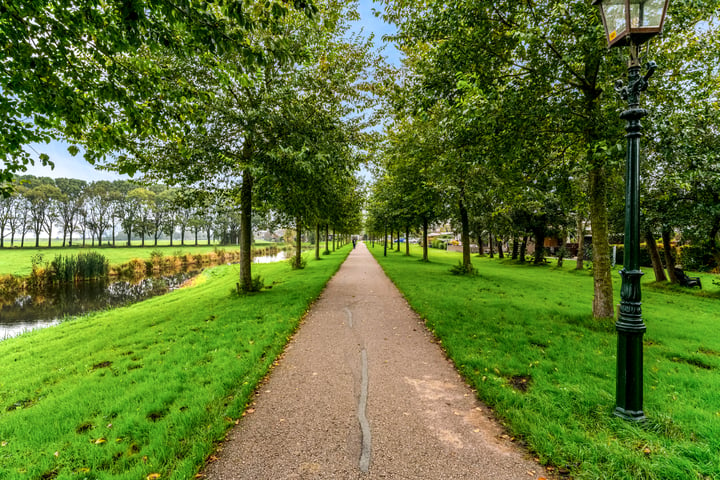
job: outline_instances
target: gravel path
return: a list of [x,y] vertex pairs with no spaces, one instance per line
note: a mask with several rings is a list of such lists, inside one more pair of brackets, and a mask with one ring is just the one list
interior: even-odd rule
[[363,244],[359,243],[314,305],[274,371],[255,399],[255,406],[230,433],[204,474],[211,480],[249,479],[260,480],[303,479],[537,479],[549,475],[506,437],[485,406],[477,401],[471,389],[464,383],[418,317],[412,311]]

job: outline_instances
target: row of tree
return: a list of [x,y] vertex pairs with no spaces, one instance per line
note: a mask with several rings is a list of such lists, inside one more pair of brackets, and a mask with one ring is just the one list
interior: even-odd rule
[[[62,246],[73,245],[73,236],[80,235],[84,246],[88,240],[94,245],[102,246],[104,240],[113,245],[121,232],[127,246],[133,239],[140,239],[144,247],[147,238],[156,245],[162,235],[169,237],[171,246],[177,233],[180,237],[180,243],[185,244],[186,233],[191,233],[197,246],[200,235],[209,243],[213,239],[225,244],[234,242],[238,239],[239,222],[231,201],[219,194],[180,188],[169,188],[162,185],[142,186],[130,181],[105,181],[87,182],[82,180],[61,178],[38,178],[26,176],[18,179],[19,184],[10,196],[0,199],[0,247],[20,241],[21,248],[28,233],[34,234],[36,247],[40,245],[40,237],[43,233],[48,237],[47,246],[51,246],[53,236],[62,238]],[[258,219],[258,225],[262,225],[262,219]]]
[[[489,233],[502,238],[533,238],[539,247],[550,234],[564,239],[571,230],[581,243],[587,226],[591,226],[595,294],[592,313],[599,319],[614,316],[609,237],[623,231],[625,138],[619,114],[625,107],[612,84],[626,73],[627,51],[607,48],[597,8],[584,0],[493,1],[435,0],[420,3],[403,0],[383,0],[385,18],[399,26],[394,39],[406,56],[402,70],[384,83],[386,111],[391,118],[383,147],[377,151],[377,179],[370,202],[370,227],[381,233],[384,229],[426,228],[429,223],[451,219],[462,236],[464,266],[470,270],[469,238]],[[668,253],[674,235],[702,244],[720,261],[719,237],[720,227],[720,114],[718,70],[720,63],[720,1],[671,2],[664,36],[652,42],[652,58],[661,66],[643,100],[652,112],[644,126],[642,181],[643,230],[650,243],[662,236]],[[541,262],[544,249],[538,247],[535,260]]]
[[120,1],[86,2],[81,7],[63,0],[42,0],[31,5],[13,5],[5,9],[14,20],[0,23],[2,39],[10,53],[8,69],[20,73],[9,79],[0,75],[1,110],[7,107],[34,120],[0,125],[7,134],[0,144],[10,161],[7,171],[20,171],[30,159],[21,148],[27,142],[59,137],[84,146],[86,159],[122,173],[140,176],[144,182],[223,194],[239,214],[241,260],[240,285],[243,290],[252,290],[250,251],[253,214],[257,211],[301,232],[307,226],[333,228],[343,231],[359,225],[363,187],[355,176],[371,136],[364,132],[369,123],[361,113],[372,104],[370,69],[383,67],[372,55],[370,40],[349,35],[349,21],[358,18],[353,6],[339,0],[293,1],[280,0],[203,2],[156,0],[138,3]]

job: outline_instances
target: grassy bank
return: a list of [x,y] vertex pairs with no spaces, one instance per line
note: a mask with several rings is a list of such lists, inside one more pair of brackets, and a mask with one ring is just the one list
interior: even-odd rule
[[[75,255],[81,252],[95,251],[105,256],[113,266],[126,263],[135,258],[144,259],[150,259],[152,252],[160,252],[164,256],[191,254],[203,254],[222,249],[228,251],[235,251],[240,249],[236,246],[202,245],[195,246],[163,245],[155,246],[149,245],[144,247],[136,246],[75,247],[29,248],[8,248],[0,250],[0,274],[29,275],[32,269],[32,260],[35,255],[43,255],[43,262],[49,262],[57,255]],[[272,246],[282,248],[286,244],[266,242],[255,242],[254,248],[262,248]]]
[[162,479],[192,479],[225,432],[243,412],[256,384],[264,377],[310,305],[350,251],[347,246],[317,262],[307,253],[307,268],[293,272],[286,262],[253,266],[253,273],[262,275],[269,289],[258,294],[238,297],[234,292],[238,276],[238,266],[222,266],[204,271],[192,286],[125,308],[78,318],[48,329],[35,331],[0,342],[0,451],[0,479],[144,479],[158,473]]
[[[592,320],[591,311],[593,289],[590,271],[573,271],[571,266],[534,266],[473,257],[478,276],[456,277],[448,271],[460,258],[460,254],[431,250],[431,264],[419,263],[420,249],[413,249],[411,258],[392,251],[385,258],[379,245],[372,251],[383,267],[437,337],[462,374],[520,442],[525,442],[541,461],[552,466],[557,472],[578,479],[720,479],[720,336],[717,323],[720,311],[717,289],[707,278],[709,293],[662,287],[648,283],[653,273],[646,275],[643,293],[643,316],[648,329],[645,335],[645,412],[649,419],[645,425],[631,424],[614,416],[616,335],[613,322]],[[619,302],[619,275],[615,274],[615,301]]]

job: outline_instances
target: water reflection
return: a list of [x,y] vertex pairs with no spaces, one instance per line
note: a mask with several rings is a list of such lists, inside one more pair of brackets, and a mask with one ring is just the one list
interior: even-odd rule
[[253,257],[253,263],[261,264],[264,263],[270,263],[285,260],[289,258],[286,251],[280,251],[274,255],[256,256]]
[[103,280],[84,282],[76,284],[57,285],[46,288],[39,292],[22,295],[0,307],[0,339],[8,338],[30,330],[58,324],[64,317],[80,315],[94,311],[118,307],[163,294],[179,287],[182,283],[196,275],[200,271],[192,271],[154,278],[150,277],[134,281],[113,281]]
[[[164,294],[181,286],[184,282],[198,274],[200,270],[195,270],[175,274],[156,277],[148,277],[133,281],[115,281],[101,280],[70,284],[49,286],[41,291],[21,295],[13,299],[0,299],[0,340],[16,336],[27,331],[59,324],[64,318],[80,315],[94,311],[119,307]],[[288,255],[284,250],[273,255],[257,256],[253,257],[253,263],[270,263],[287,259]]]

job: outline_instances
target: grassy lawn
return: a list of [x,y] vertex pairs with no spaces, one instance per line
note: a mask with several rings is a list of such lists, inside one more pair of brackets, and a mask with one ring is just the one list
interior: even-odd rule
[[[644,337],[644,410],[649,420],[643,425],[626,422],[614,416],[616,335],[613,321],[593,321],[591,314],[593,288],[590,271],[574,271],[574,261],[562,267],[521,265],[505,260],[472,257],[478,276],[456,277],[448,272],[461,258],[459,253],[430,250],[430,263],[418,262],[422,251],[415,247],[410,258],[394,251],[383,257],[380,244],[371,250],[388,274],[438,338],[461,373],[517,439],[526,444],[544,464],[551,465],[558,473],[582,479],[720,479],[720,295],[709,274],[703,278],[704,292],[652,285],[652,270],[645,275],[643,293],[643,316],[648,329]],[[615,274],[615,302],[619,303],[619,274]]]
[[[96,251],[107,257],[111,265],[123,264],[135,258],[146,259],[151,258],[151,252],[158,251],[165,256],[188,253],[199,254],[211,252],[218,248],[228,251],[240,249],[235,245],[225,246],[201,244],[197,246],[191,245],[181,246],[177,244],[171,247],[167,242],[154,246],[146,241],[146,247],[136,245],[129,247],[125,246],[81,247],[21,248],[8,248],[0,249],[0,274],[29,275],[32,269],[32,257],[38,254],[43,255],[43,261],[51,261],[57,255],[70,255],[88,251]],[[260,248],[274,246],[281,248],[284,244],[268,242],[260,242],[256,241],[253,248]]]
[[192,479],[228,428],[241,416],[258,382],[265,376],[311,304],[351,250],[346,246],[316,262],[310,252],[304,254],[308,261],[305,270],[292,271],[286,262],[253,266],[253,274],[260,274],[271,288],[258,294],[238,297],[234,292],[239,272],[239,266],[222,266],[204,271],[191,286],[124,308],[77,318],[52,328],[37,330],[0,343],[0,479],[121,479],[134,480],[150,478],[173,479]]

